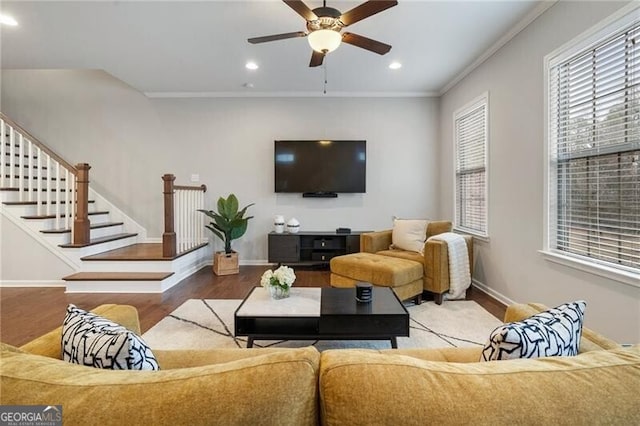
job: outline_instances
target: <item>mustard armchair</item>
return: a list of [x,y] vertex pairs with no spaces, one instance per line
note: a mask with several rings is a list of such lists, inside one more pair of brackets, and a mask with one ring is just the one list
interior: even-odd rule
[[[423,289],[434,294],[434,298],[437,304],[442,304],[443,296],[450,288],[447,242],[435,240],[425,242],[423,254],[392,248],[392,229],[361,234],[360,241],[360,251],[410,260],[422,263],[424,269],[423,282]],[[426,232],[426,238],[446,232],[451,232],[452,226],[451,221],[435,221],[428,224]],[[473,236],[463,236],[466,240],[471,271],[473,273]]]

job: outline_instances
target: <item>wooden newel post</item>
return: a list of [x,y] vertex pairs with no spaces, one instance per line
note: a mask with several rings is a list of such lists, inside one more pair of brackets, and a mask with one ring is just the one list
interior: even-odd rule
[[177,251],[176,236],[174,229],[174,182],[176,178],[173,174],[165,174],[162,178],[164,182],[164,188],[163,192],[164,196],[164,232],[162,237],[163,251],[163,257],[174,257]]
[[76,214],[73,225],[74,229],[73,244],[88,244],[90,241],[90,223],[88,217],[88,199],[89,175],[90,165],[86,163],[80,163],[75,166],[77,171],[76,180]]

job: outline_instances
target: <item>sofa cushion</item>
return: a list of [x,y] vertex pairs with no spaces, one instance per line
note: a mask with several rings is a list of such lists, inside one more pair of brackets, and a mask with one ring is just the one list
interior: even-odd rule
[[426,233],[428,222],[427,220],[407,219],[394,219],[392,234],[392,248],[404,250],[421,253],[423,252],[426,239]]
[[522,358],[532,358],[552,356],[572,356],[578,354],[586,302],[581,301],[561,305],[557,307],[534,315],[521,321],[504,324],[493,330],[482,352],[481,361],[502,360]]
[[63,360],[76,364],[101,368],[119,370],[158,370],[159,366],[151,350],[141,338],[131,331],[116,323],[90,312],[78,308],[74,305],[69,304],[62,328],[62,352]]
[[0,350],[4,352],[8,352],[23,353],[27,353],[19,348],[18,348],[5,343],[0,342]]
[[640,389],[640,345],[632,348],[607,351],[595,351],[572,357],[563,357],[514,360],[510,362],[458,363],[426,361],[403,355],[380,354],[359,350],[329,350],[322,352],[319,378],[322,425],[350,425],[391,424],[395,425],[532,424],[588,424],[603,423],[627,425],[640,423],[640,413],[636,389]]
[[[320,353],[313,347],[262,354],[254,352],[252,357],[215,365],[157,371],[152,374],[142,371],[111,371],[75,365],[47,357],[2,351],[0,366],[0,405],[37,405],[62,404],[64,423],[72,425],[92,424],[99,425],[208,425],[212,424],[229,425],[317,425],[317,376]],[[246,349],[235,349],[243,355]],[[191,351],[183,351],[188,358]]]

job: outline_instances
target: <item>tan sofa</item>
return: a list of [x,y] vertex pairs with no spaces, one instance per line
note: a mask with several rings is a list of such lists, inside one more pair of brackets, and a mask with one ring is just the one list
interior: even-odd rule
[[[441,305],[444,293],[450,289],[449,269],[447,243],[443,241],[432,240],[425,243],[423,254],[399,249],[390,248],[392,241],[392,230],[386,230],[361,234],[360,241],[360,251],[403,260],[416,262],[422,266],[422,275],[417,278],[418,288],[433,293],[436,303]],[[332,260],[332,269],[331,282],[332,286],[341,286],[352,285],[363,278],[359,266],[354,265],[353,271],[341,267],[338,273],[333,265],[340,259]],[[433,221],[428,224],[426,232],[426,238],[451,231],[452,225],[450,221]],[[467,243],[471,273],[473,272],[473,238],[469,236],[464,236]],[[408,284],[407,291],[399,292],[398,296],[403,300],[413,296],[413,289]]]
[[[61,405],[64,425],[256,425],[260,424],[283,425],[316,425],[318,420],[318,397],[317,382],[320,353],[313,347],[294,349],[219,349],[215,350],[153,351],[161,367],[161,371],[114,371],[74,365],[61,361],[61,327],[17,349],[3,344],[0,361],[0,405]],[[140,333],[137,310],[133,307],[124,305],[103,305],[92,311],[123,325],[136,333]]]
[[[60,360],[60,333],[58,329],[18,349],[3,344],[0,362],[0,404],[62,404],[64,424],[152,424],[156,425],[205,424],[243,425],[252,424],[276,425],[287,424],[361,425],[548,424],[640,424],[638,393],[640,389],[640,346],[625,348],[588,329],[583,329],[579,356],[524,360],[479,362],[481,347],[397,350],[329,350],[319,354],[313,347],[298,349],[239,349],[154,351],[163,370],[156,372],[107,371],[67,364]],[[139,331],[136,310],[128,306],[104,305],[94,311]],[[520,320],[546,307],[540,305],[513,305],[507,311],[505,321]]]

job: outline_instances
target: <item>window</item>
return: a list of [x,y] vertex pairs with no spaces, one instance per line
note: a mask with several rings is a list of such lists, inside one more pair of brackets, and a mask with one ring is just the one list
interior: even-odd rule
[[488,94],[485,94],[454,113],[455,161],[455,229],[483,237],[488,237],[487,214],[488,185],[487,172],[488,118]]
[[547,85],[548,154],[547,221],[548,232],[545,250],[636,278],[640,272],[640,24],[637,11],[617,21],[581,43],[589,47],[569,49],[563,54],[548,58],[546,71]]

